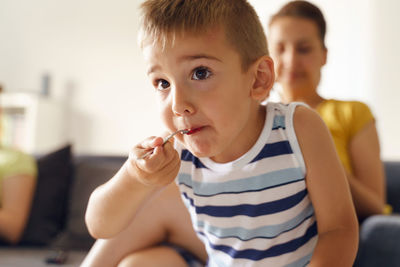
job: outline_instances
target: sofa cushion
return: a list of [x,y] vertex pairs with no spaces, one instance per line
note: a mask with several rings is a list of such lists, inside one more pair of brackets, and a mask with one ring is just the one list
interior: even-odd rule
[[94,240],[90,235],[85,224],[84,218],[89,197],[94,189],[108,180],[119,170],[126,158],[122,157],[81,156],[80,156],[75,161],[74,174],[74,178],[71,189],[71,194],[68,211],[68,216],[66,228],[58,237],[52,245],[54,247],[59,249],[88,250],[92,245]]
[[66,146],[46,155],[42,156],[37,159],[38,169],[38,176],[37,183],[29,219],[21,240],[19,245],[47,245],[65,225],[66,211],[70,185],[72,167],[71,154],[71,144]]

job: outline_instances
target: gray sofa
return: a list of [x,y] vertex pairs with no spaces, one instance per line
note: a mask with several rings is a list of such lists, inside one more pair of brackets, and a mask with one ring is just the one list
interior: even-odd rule
[[[96,187],[112,177],[127,158],[123,156],[72,156],[71,146],[67,146],[50,154],[38,157],[39,174],[37,189],[31,215],[22,242],[16,246],[0,246],[0,267],[9,267],[32,266],[30,267],[49,266],[46,262],[47,257],[57,251],[66,251],[68,257],[64,265],[70,267],[80,265],[94,241],[89,235],[84,222],[84,215],[89,195]],[[360,250],[355,266],[359,267],[382,266],[400,266],[400,217],[394,216],[374,216],[369,218],[361,225],[360,236]],[[396,212],[400,213],[400,162],[385,162],[385,166],[387,178],[387,187],[388,201],[393,207]]]
[[360,226],[360,241],[359,250],[355,265],[357,267],[378,267],[382,266],[389,267],[396,267],[400,266],[400,162],[388,161],[384,162],[386,175],[387,189],[387,201],[393,208],[393,215],[388,216],[380,215],[372,216],[366,219]]
[[70,145],[68,145],[47,155],[37,156],[38,168],[38,181],[30,218],[21,242],[15,246],[0,245],[0,267],[30,267],[53,266],[47,263],[48,258],[55,255],[58,251],[63,251],[67,257],[65,263],[61,266],[79,266],[95,240],[89,234],[84,222],[84,215],[90,193],[98,186],[114,175],[127,158],[123,156],[73,156]]

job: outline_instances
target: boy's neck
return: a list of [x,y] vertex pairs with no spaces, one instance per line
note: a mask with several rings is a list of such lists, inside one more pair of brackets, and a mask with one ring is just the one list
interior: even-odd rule
[[235,150],[211,158],[214,162],[221,163],[225,163],[233,161],[239,158],[249,151],[252,148],[259,138],[264,127],[266,115],[266,107],[262,105],[258,105],[253,111],[249,117],[249,120],[247,126],[249,130],[247,135],[245,136],[245,140],[243,141],[243,145],[239,147]]

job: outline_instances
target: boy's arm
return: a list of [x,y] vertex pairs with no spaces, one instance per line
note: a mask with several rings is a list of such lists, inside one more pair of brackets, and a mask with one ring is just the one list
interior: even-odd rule
[[[114,177],[104,184],[95,189],[91,195],[89,200],[85,218],[88,229],[91,235],[96,238],[109,238],[120,232],[127,227],[135,215],[143,205],[149,198],[174,180],[179,170],[180,162],[178,154],[171,142],[167,142],[163,147],[162,145],[163,139],[153,137],[135,147],[130,154],[128,159]],[[152,154],[142,159],[137,159],[149,149],[154,147],[155,148]]]
[[315,212],[318,229],[318,241],[309,266],[352,266],[357,252],[358,244],[358,224],[348,184],[344,170],[339,160],[330,134],[327,128],[317,113],[310,109],[303,107],[297,107],[294,116],[294,126],[305,162],[307,171],[306,178],[307,187]]

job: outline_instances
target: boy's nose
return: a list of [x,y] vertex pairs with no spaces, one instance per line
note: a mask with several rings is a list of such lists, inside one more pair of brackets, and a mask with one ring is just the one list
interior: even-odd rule
[[180,88],[174,88],[172,94],[172,110],[176,116],[186,116],[194,114],[195,110],[193,105],[192,105],[190,100],[187,95],[188,92],[185,92],[185,90]]

